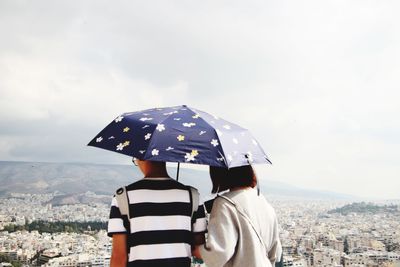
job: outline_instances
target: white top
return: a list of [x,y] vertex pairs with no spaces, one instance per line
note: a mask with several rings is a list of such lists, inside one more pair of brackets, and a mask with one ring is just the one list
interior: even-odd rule
[[259,267],[273,266],[277,257],[277,250],[280,251],[280,245],[278,231],[278,224],[275,212],[272,207],[262,195],[257,195],[256,189],[245,189],[225,193],[224,195],[233,201],[247,216],[252,222],[257,231],[263,240],[267,251],[264,248],[253,228],[243,215],[239,214],[236,207],[221,197],[216,198],[211,213],[208,228],[208,238],[205,245],[200,248],[200,252],[203,259],[208,267],[242,267],[244,266]]

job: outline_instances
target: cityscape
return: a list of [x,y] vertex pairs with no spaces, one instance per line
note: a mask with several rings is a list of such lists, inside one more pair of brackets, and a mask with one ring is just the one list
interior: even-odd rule
[[[325,267],[354,266],[361,267],[400,266],[400,202],[364,203],[366,202],[352,203],[347,201],[291,199],[267,196],[277,212],[280,225],[280,236],[283,252],[283,266],[318,266]],[[107,236],[106,225],[110,206],[100,201],[88,204],[52,204],[51,200],[60,193],[46,194],[11,193],[8,197],[0,199],[0,246],[1,266],[109,266],[111,250],[111,239]],[[92,192],[86,192],[85,195],[94,199],[102,199],[108,196],[99,196]],[[205,266],[197,263],[192,266]]]
[[[400,267],[400,104],[400,30],[400,0],[260,1],[135,1],[2,0],[0,7],[0,267],[106,267],[125,264],[125,244],[129,255],[127,265],[159,267],[177,266],[182,260],[184,267],[224,267],[213,249],[221,252],[230,267],[258,267],[266,262],[267,267]],[[199,190],[201,203],[215,198],[214,189],[222,190],[226,187],[213,179],[214,166],[228,169],[226,176],[235,186],[231,190],[248,188],[244,181],[247,176],[276,211],[278,226],[269,206],[249,197],[243,213],[238,202],[233,204],[243,216],[232,233],[225,234],[236,215],[229,211],[229,221],[215,219],[218,230],[209,229],[210,251],[210,261],[201,248],[207,265],[199,258],[190,259],[190,241],[204,241],[193,237],[189,230],[204,231],[204,221],[201,217],[201,227],[190,225],[189,203],[176,202],[176,191],[150,195],[146,184],[140,194],[145,200],[128,197],[128,215],[132,220],[131,234],[125,243],[122,235],[114,247],[107,231],[109,217],[115,219],[115,232],[124,232],[120,218],[125,212],[111,207],[112,198],[126,186],[146,177],[168,177]],[[272,259],[279,228],[278,263],[269,265],[262,252]],[[192,193],[184,198],[196,203],[197,195]],[[274,222],[272,231],[263,226],[270,219]],[[248,174],[231,175],[239,167]],[[220,217],[224,217],[223,209],[214,208]],[[127,203],[115,202],[121,208]]]

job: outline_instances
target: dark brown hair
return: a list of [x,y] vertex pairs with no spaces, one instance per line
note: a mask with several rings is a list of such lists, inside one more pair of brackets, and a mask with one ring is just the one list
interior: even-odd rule
[[249,186],[254,188],[257,184],[257,179],[254,172],[253,168],[249,164],[244,166],[236,167],[228,169],[219,167],[210,166],[210,176],[212,181],[213,187],[211,192],[215,193],[223,191],[237,187],[244,187]]

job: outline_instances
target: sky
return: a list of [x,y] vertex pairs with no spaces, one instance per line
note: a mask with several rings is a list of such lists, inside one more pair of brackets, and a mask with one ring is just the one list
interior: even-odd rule
[[344,0],[218,1],[103,1],[1,0],[0,5],[0,160],[13,161],[74,162],[129,164],[130,158],[85,145],[114,118],[121,113],[150,108],[185,104],[221,117],[251,130],[274,164],[256,167],[261,180],[270,179],[309,189],[328,190],[364,197],[385,198],[400,198],[400,32],[399,1]]

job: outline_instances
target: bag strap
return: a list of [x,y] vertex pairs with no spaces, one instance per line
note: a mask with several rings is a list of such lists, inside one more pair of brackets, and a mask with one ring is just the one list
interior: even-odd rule
[[191,218],[193,218],[193,214],[198,210],[199,202],[199,193],[197,189],[193,187],[189,186],[187,186],[189,193],[190,199],[191,205],[192,203]]
[[256,234],[259,240],[263,247],[264,247],[265,251],[267,251],[267,248],[261,236],[248,216],[240,209],[239,208],[234,201],[227,197],[222,195],[219,196],[224,199],[234,206],[240,215],[242,215],[248,222],[249,223]]
[[129,208],[128,197],[126,187],[121,187],[116,191],[116,195],[115,195],[118,206],[121,213],[121,215],[126,215],[128,218],[128,222],[130,218]]

